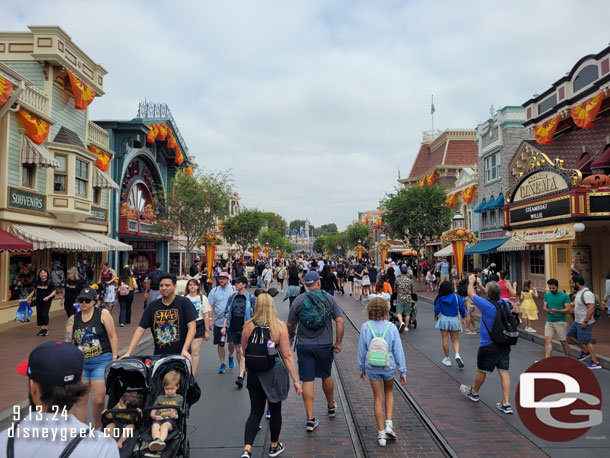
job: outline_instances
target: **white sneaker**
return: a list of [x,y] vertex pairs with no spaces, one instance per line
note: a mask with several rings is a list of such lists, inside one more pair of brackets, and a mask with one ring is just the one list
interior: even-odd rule
[[386,420],[385,425],[385,429],[384,431],[386,435],[386,438],[391,440],[395,440],[397,437],[393,429],[393,424],[391,420]]
[[536,331],[536,330],[530,327],[525,329],[527,330],[526,331],[530,333],[535,333]]
[[381,431],[377,433],[379,434],[378,435],[377,439],[378,443],[381,447],[385,447],[386,445],[386,435],[385,431]]
[[443,364],[447,366],[451,366],[452,365],[451,361],[449,357],[445,357],[444,359],[443,357],[442,364]]

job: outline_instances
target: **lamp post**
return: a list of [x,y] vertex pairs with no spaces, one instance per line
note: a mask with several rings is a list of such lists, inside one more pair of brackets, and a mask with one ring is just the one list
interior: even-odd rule
[[465,219],[464,218],[460,213],[456,213],[453,218],[452,223],[452,228],[454,229],[463,228]]

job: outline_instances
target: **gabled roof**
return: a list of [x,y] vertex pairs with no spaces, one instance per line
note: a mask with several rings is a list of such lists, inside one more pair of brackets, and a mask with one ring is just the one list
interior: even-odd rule
[[62,126],[56,135],[53,141],[58,143],[62,143],[82,147],[80,148],[86,149],[80,138],[76,133],[63,126]]

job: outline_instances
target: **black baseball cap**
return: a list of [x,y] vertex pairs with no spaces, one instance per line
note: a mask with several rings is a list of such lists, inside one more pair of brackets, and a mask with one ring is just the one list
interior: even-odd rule
[[85,287],[87,288],[82,289],[77,298],[77,300],[82,298],[85,299],[89,300],[93,300],[97,299],[98,291],[93,288]]
[[24,361],[17,366],[17,372],[37,382],[47,386],[63,386],[80,381],[83,373],[84,357],[82,352],[73,344],[68,342],[52,341],[42,343],[31,352],[28,360]]
[[246,276],[242,275],[235,278],[235,283],[242,283],[246,285],[248,284],[248,280]]

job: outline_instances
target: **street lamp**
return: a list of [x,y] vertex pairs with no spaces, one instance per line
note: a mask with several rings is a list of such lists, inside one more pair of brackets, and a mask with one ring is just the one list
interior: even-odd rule
[[460,213],[456,213],[453,218],[452,223],[452,228],[454,229],[463,228],[464,226],[464,218]]

